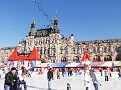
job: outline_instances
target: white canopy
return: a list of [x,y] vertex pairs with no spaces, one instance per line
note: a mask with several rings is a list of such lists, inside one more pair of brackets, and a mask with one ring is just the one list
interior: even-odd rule
[[82,63],[78,63],[74,62],[72,63],[71,63],[65,66],[66,67],[76,67],[80,64]]
[[115,67],[117,63],[118,65],[119,61],[108,61],[101,65],[103,67],[112,67],[112,65],[113,63]]

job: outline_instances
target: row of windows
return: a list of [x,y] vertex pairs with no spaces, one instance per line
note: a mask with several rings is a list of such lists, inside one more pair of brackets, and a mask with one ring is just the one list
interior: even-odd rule
[[[72,52],[68,52],[68,50],[66,49],[60,49],[60,54],[72,53],[73,54],[80,54],[79,50],[73,49],[72,48]],[[51,54],[50,51],[51,50],[52,53],[53,51],[54,55],[56,53],[55,49],[49,49],[44,49],[43,52],[41,48],[40,53],[41,54]],[[89,54],[90,52],[95,53],[97,52],[100,53],[100,49],[98,48],[97,47],[97,51],[94,47],[93,50],[88,50]],[[103,52],[107,52],[111,52],[110,48],[108,48],[108,51],[107,50],[105,47]],[[85,48],[81,49],[81,53],[84,53],[85,50],[83,49]]]
[[[112,57],[110,55],[106,55],[108,56],[104,57],[104,61],[112,61]],[[101,60],[100,56],[96,56],[96,57],[92,59],[95,61],[101,61]],[[67,61],[67,57],[65,57],[61,59],[61,62],[66,62]],[[80,60],[80,58],[78,56],[77,58],[72,60],[75,62],[81,61]]]
[[32,43],[36,44],[35,45],[48,44],[53,43],[57,43],[57,40],[55,39],[51,40],[51,41],[47,39],[45,40],[36,40],[33,42],[33,40],[31,40],[25,44],[30,45],[32,45]]
[[[94,47],[88,50],[89,54],[90,52],[95,53],[106,52],[104,53],[108,52],[111,52],[111,50],[112,52],[111,47],[103,47],[101,48],[97,47],[99,48]],[[79,49],[73,49],[71,50],[73,54],[77,54],[84,53],[85,49],[86,48],[83,48]],[[65,47],[65,49],[60,49],[60,54],[67,53],[68,53],[68,51]]]

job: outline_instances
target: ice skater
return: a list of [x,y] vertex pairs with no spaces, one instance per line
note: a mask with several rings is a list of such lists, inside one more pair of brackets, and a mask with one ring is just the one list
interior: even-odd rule
[[53,78],[53,73],[51,68],[50,67],[47,73],[48,85],[48,90],[51,90],[51,81]]
[[71,90],[71,88],[70,83],[67,83],[67,90]]
[[60,70],[57,70],[57,79],[60,79]]
[[105,77],[105,81],[108,81],[109,80],[108,75],[108,71],[106,70],[104,71]]
[[89,90],[90,86],[90,77],[89,70],[85,70],[84,73],[84,82],[85,90]]
[[98,89],[98,85],[99,83],[101,87],[101,85],[98,81],[96,76],[94,72],[94,70],[91,71],[91,76],[94,88],[96,89],[94,90],[100,90]]
[[14,88],[14,84],[16,79],[17,74],[16,76],[17,69],[14,67],[12,67],[10,72],[8,72],[5,76],[4,89],[5,90],[15,90]]

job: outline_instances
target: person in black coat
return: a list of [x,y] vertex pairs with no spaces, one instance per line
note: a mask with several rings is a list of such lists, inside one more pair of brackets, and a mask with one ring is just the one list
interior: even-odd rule
[[48,90],[51,90],[51,81],[53,78],[53,73],[51,68],[50,67],[47,73],[48,85]]
[[14,67],[12,67],[10,72],[8,72],[5,76],[4,89],[5,90],[14,90],[13,87],[14,84],[16,79],[17,79],[17,77],[16,72],[18,70]]

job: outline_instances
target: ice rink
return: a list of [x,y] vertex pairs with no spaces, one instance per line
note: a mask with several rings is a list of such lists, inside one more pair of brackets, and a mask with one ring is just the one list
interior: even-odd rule
[[[54,81],[53,79],[51,83],[52,89],[53,90],[67,90],[66,87],[67,87],[67,83],[70,83],[71,87],[71,90],[85,90],[84,83],[84,76],[83,74],[76,76],[74,73],[73,76],[67,77],[69,76],[62,77],[62,75],[60,79],[56,79],[56,75],[54,75]],[[96,74],[98,80],[101,84],[101,86],[99,86],[99,90],[121,90],[121,78],[119,78],[117,72],[112,72],[112,77],[109,77],[109,81],[104,81],[104,76],[100,76],[100,74],[98,71]],[[46,72],[42,75],[38,75],[38,74],[34,72],[35,73],[33,73],[31,78],[27,78],[27,86],[28,86],[27,90],[48,90],[47,83]],[[0,81],[0,90],[5,90],[3,89],[4,83],[4,77],[2,77],[2,79]],[[90,81],[90,89],[88,90],[94,90],[94,88],[91,79]]]

